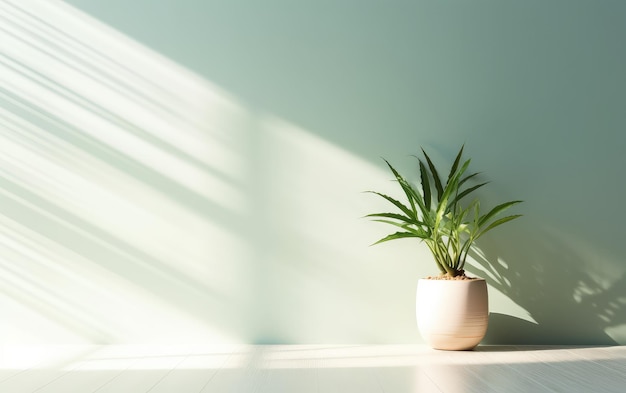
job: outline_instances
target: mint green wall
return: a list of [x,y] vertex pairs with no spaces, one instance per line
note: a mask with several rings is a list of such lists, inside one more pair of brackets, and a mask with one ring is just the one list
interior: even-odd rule
[[[523,218],[484,239],[474,257],[472,272],[489,280],[492,316],[486,343],[626,343],[626,263],[620,250],[626,213],[621,209],[626,119],[626,50],[626,5],[620,1],[290,1],[74,0],[66,2],[7,1],[0,13],[19,28],[32,29],[45,22],[93,48],[102,59],[65,39],[41,36],[36,43],[12,40],[11,53],[37,72],[22,79],[7,79],[8,91],[31,103],[46,100],[38,76],[45,75],[87,99],[58,115],[76,128],[55,127],[3,95],[3,106],[14,126],[3,128],[3,139],[16,144],[3,158],[15,171],[3,174],[3,306],[12,311],[13,322],[1,328],[6,334],[22,329],[24,340],[121,342],[190,340],[293,343],[420,342],[413,317],[416,279],[435,272],[422,245],[408,242],[367,247],[387,230],[358,218],[385,205],[359,191],[371,188],[395,192],[379,157],[386,157],[404,170],[412,169],[411,155],[424,145],[444,164],[464,142],[473,166],[492,182],[482,195],[490,202],[521,198]],[[24,45],[85,59],[88,77],[81,83],[25,54]],[[7,238],[29,249],[36,243],[37,257],[13,252]],[[114,86],[109,93],[86,84],[103,78]],[[48,335],[28,331],[34,320],[48,327]],[[53,172],[45,160],[57,162],[67,179]],[[82,108],[97,114],[93,121],[77,115]],[[120,121],[93,128],[113,113]],[[74,190],[62,198],[59,190],[69,184]],[[59,179],[59,184],[42,187],[44,179]],[[112,126],[120,139],[104,138]],[[77,188],[76,177],[85,180],[85,188]],[[121,315],[125,320],[103,328]],[[100,142],[86,143],[85,134]],[[122,67],[125,78],[114,78]],[[29,153],[43,162],[28,161]]]

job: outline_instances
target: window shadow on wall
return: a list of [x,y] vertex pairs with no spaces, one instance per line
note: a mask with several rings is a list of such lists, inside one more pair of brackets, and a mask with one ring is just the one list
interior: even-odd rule
[[[2,301],[18,308],[80,339],[101,344],[150,337],[150,324],[168,339],[189,339],[182,333],[201,334],[203,325],[210,331],[240,337],[245,336],[245,316],[239,310],[245,308],[237,291],[246,284],[231,282],[247,250],[241,247],[245,208],[238,171],[243,167],[234,153],[241,129],[228,121],[246,120],[246,110],[201,79],[133,43],[82,18],[57,3],[40,2],[31,4],[9,1],[0,5],[0,32],[3,36],[3,55],[0,60],[3,78],[0,94],[0,293]],[[33,326],[31,334],[46,334]],[[13,324],[29,324],[16,317]]]

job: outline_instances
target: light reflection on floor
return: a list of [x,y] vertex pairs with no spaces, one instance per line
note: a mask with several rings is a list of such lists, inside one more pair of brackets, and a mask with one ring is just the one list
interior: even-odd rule
[[279,392],[298,391],[343,392],[383,391],[405,392],[528,391],[550,392],[555,391],[581,392],[592,387],[599,392],[621,392],[626,374],[626,349],[621,347],[529,347],[483,346],[474,351],[460,352],[437,351],[423,346],[339,346],[317,345],[267,346],[190,346],[90,346],[2,347],[0,361],[0,389],[13,392],[29,391],[33,388],[48,392],[61,392],[79,386],[86,392],[100,390],[126,392],[141,389],[169,392],[184,391],[195,392],[250,391]]

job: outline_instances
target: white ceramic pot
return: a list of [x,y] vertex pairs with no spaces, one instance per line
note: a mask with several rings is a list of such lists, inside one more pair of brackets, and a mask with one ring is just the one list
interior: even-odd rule
[[444,350],[470,350],[477,346],[486,333],[488,322],[488,297],[486,281],[482,279],[466,280],[442,280],[420,279],[417,286],[416,307],[418,328],[424,340],[433,348]]

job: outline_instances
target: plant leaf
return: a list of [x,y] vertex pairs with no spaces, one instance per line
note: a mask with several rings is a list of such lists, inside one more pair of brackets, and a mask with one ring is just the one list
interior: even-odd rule
[[440,199],[438,208],[443,210],[445,212],[449,210],[448,205],[448,201],[452,195],[458,193],[458,185],[460,177],[465,171],[468,167],[471,161],[468,159],[463,165],[456,173],[447,183],[443,194]]
[[469,188],[459,193],[451,203],[453,205],[459,202],[461,199],[477,189],[489,183],[485,182]]
[[402,221],[408,224],[420,225],[424,225],[426,224],[422,222],[411,217],[395,213],[372,213],[374,214],[369,214],[364,217],[376,217],[396,219],[397,220]]
[[391,197],[381,193],[374,191],[366,191],[366,192],[375,194],[380,196],[388,201],[397,207],[409,217],[414,216],[415,212],[414,212],[403,204],[397,200]]
[[397,232],[383,238],[372,244],[373,245],[379,244],[387,241],[404,238],[419,237],[416,233],[410,232]]
[[412,188],[410,185],[397,171],[388,161],[384,159],[389,168],[392,172],[403,190],[411,206],[411,209],[415,215],[416,212],[414,200],[412,194]]
[[449,181],[454,175],[455,174],[461,159],[462,154],[464,149],[464,144],[463,144],[460,149],[451,168],[449,175],[447,180]]
[[442,183],[435,166],[434,165],[430,158],[424,150],[422,147],[421,151],[422,149],[423,154],[426,159],[432,176],[435,184],[435,187],[437,191],[437,199],[440,200],[443,193],[443,188]]
[[478,175],[482,173],[483,172],[478,172],[474,173],[465,177],[466,178],[461,179],[459,183],[459,187],[465,183],[465,182]]
[[405,223],[401,223],[389,220],[380,219],[376,219],[371,221],[385,223],[391,225],[401,228],[408,231],[417,233],[416,230],[412,230],[414,229],[410,227],[410,224]]
[[517,218],[523,216],[520,214],[516,214],[518,215],[513,215],[504,217],[497,220],[493,222],[487,227],[477,234],[477,235],[474,240],[476,240],[477,239],[490,230],[500,225]]
[[523,202],[520,200],[514,200],[516,201],[512,201],[506,202],[496,206],[490,211],[479,219],[478,226],[481,227],[487,223],[491,218],[503,211],[514,205]]
[[429,177],[428,173],[424,164],[422,161],[418,159],[419,163],[421,182],[424,202],[426,210],[430,210],[431,206],[431,193]]
[[425,203],[421,195],[414,188],[410,187],[409,186],[408,191],[411,193],[414,200],[417,204],[419,207],[422,214],[422,220],[426,223],[430,222],[431,216],[431,214],[430,209],[426,209]]

